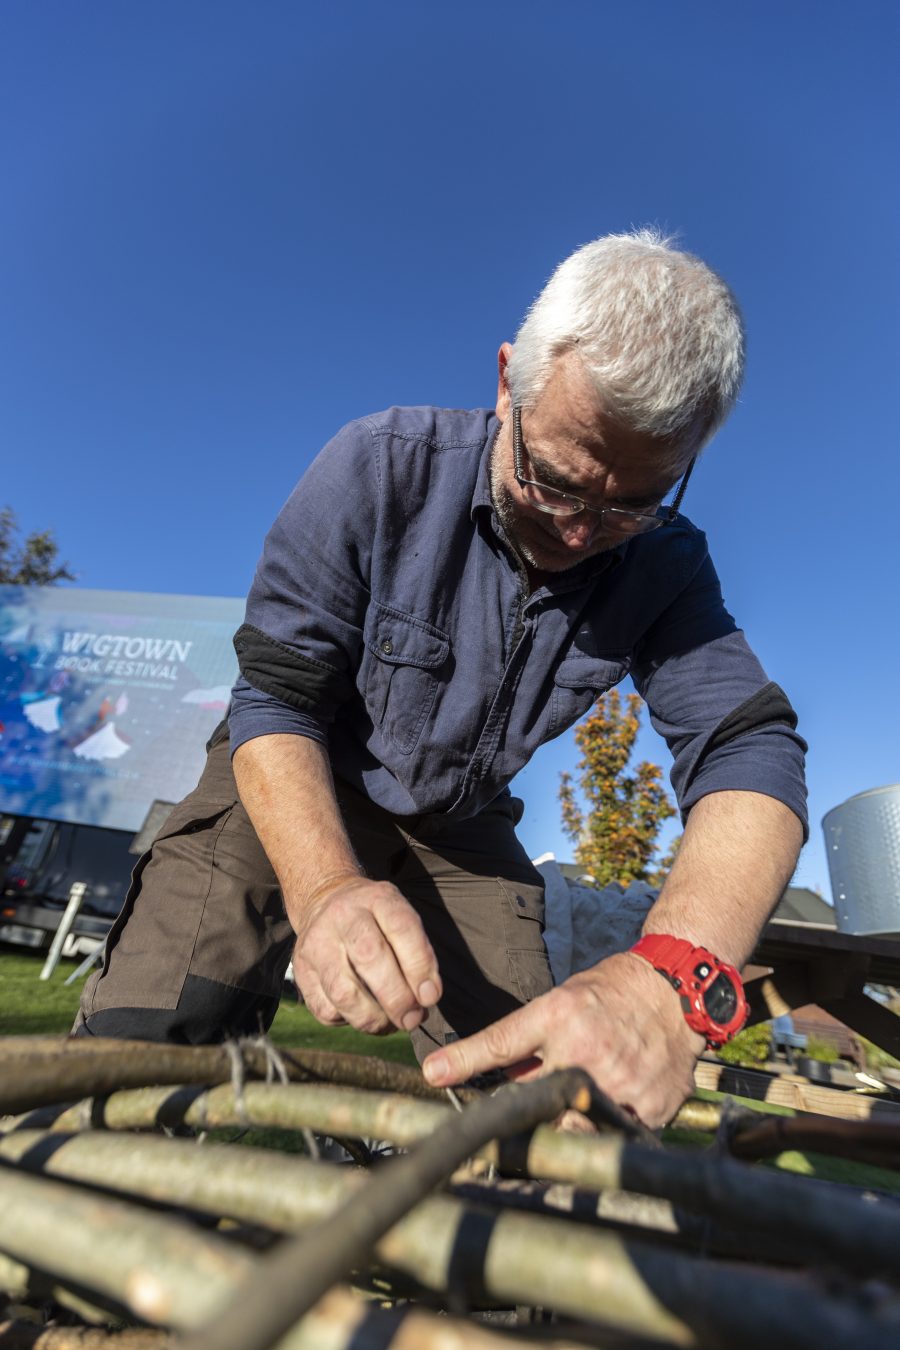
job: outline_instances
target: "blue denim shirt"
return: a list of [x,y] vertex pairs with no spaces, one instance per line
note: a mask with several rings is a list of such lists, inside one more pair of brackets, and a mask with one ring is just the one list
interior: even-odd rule
[[707,792],[741,788],[780,798],[806,823],[802,741],[788,699],[767,677],[725,608],[704,535],[684,517],[555,576],[533,594],[492,507],[488,463],[498,422],[492,411],[394,408],[345,426],[310,466],[279,515],[266,540],[235,645],[241,668],[230,712],[231,751],[249,739],[272,733],[298,733],[327,745],[334,773],[400,817],[435,812],[465,818],[498,796],[539,746],[572,726],[602,693],[630,674],[674,756],[671,780],[683,814]]

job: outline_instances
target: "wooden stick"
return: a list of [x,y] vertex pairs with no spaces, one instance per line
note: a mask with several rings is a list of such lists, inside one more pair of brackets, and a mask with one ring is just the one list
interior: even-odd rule
[[[388,1310],[375,1307],[344,1289],[331,1290],[278,1344],[277,1350],[350,1350],[420,1350],[500,1350],[509,1345],[533,1345],[533,1341],[505,1331],[501,1335],[466,1319],[444,1316],[409,1306]],[[540,1343],[548,1350],[583,1350],[583,1341],[578,1347],[570,1341],[555,1338]]]
[[886,1118],[900,1123],[900,1103],[878,1099],[853,1092],[818,1086],[801,1079],[783,1075],[773,1076],[754,1070],[738,1068],[701,1059],[696,1066],[695,1079],[697,1087],[752,1099],[765,1101],[810,1113],[848,1119]]
[[[3,1142],[4,1157],[20,1156],[23,1162],[43,1170],[72,1181],[102,1180],[108,1187],[134,1188],[153,1200],[186,1203],[235,1218],[288,1230],[305,1230],[319,1224],[349,1199],[362,1199],[368,1178],[358,1171],[297,1157],[273,1155],[270,1151],[150,1137],[142,1139],[102,1135],[52,1136],[53,1150],[40,1145],[51,1137],[18,1132]],[[461,1293],[458,1248],[460,1240],[470,1229],[482,1234],[494,1224],[457,1200],[432,1196],[394,1227],[376,1247],[379,1261],[412,1276],[438,1294]],[[677,1319],[668,1319],[630,1268],[621,1243],[595,1242],[593,1233],[584,1233],[588,1243],[562,1255],[562,1266],[575,1256],[582,1277],[569,1270],[566,1309],[573,1316],[595,1318],[606,1305],[604,1292],[611,1283],[619,1292],[608,1317],[655,1336],[674,1326],[676,1345],[686,1341]],[[504,1273],[502,1286],[495,1288],[490,1278],[475,1275],[485,1256],[479,1247],[473,1253],[472,1280],[484,1285],[487,1296],[513,1304],[552,1304],[558,1295],[560,1233],[567,1227],[559,1221],[512,1215],[513,1220],[530,1219],[532,1232],[524,1236],[526,1245],[536,1245],[527,1279],[503,1256],[506,1243],[517,1260],[522,1240],[517,1222],[497,1236],[496,1268]],[[133,1224],[140,1224],[140,1214],[135,1210]],[[0,1218],[0,1246],[5,1236]],[[82,1233],[76,1225],[74,1240]]]
[[756,1159],[773,1156],[790,1149],[808,1150],[887,1168],[900,1168],[900,1125],[888,1120],[847,1121],[818,1117],[789,1118],[776,1116],[737,1122],[728,1139],[728,1147],[733,1156],[744,1159]]
[[[733,1156],[748,1160],[755,1160],[776,1155],[786,1150],[808,1150],[885,1168],[900,1168],[900,1118],[882,1117],[875,1119],[837,1119],[804,1112],[791,1117],[769,1115],[743,1108],[728,1133],[728,1147]],[[722,1108],[712,1103],[690,1100],[684,1104],[672,1124],[677,1127],[712,1132],[718,1129],[723,1117]]]
[[127,1089],[103,1098],[89,1098],[69,1108],[45,1107],[7,1122],[7,1131],[24,1127],[69,1131],[87,1129],[133,1130],[188,1125],[201,1130],[249,1125],[290,1130],[311,1129],[330,1136],[382,1139],[403,1147],[416,1143],[456,1112],[445,1095],[438,1101],[425,1101],[391,1092],[376,1092],[325,1084],[266,1084],[255,1082],[244,1085],[239,1104],[231,1085],[206,1089],[186,1086]]
[[220,1237],[200,1231],[175,1218],[137,1211],[133,1206],[58,1182],[27,1176],[7,1166],[0,1173],[0,1249],[16,1261],[51,1273],[58,1279],[95,1289],[123,1306],[141,1320],[157,1324],[181,1326],[198,1325],[218,1310],[234,1283],[249,1278],[255,1261]]
[[[177,1046],[94,1038],[48,1040],[44,1037],[11,1037],[0,1040],[0,1114],[19,1112],[59,1102],[73,1101],[127,1087],[191,1083],[212,1084],[232,1081],[233,1061],[224,1046]],[[278,1053],[290,1078],[295,1081],[321,1080],[402,1093],[433,1100],[447,1100],[443,1091],[427,1086],[419,1070],[370,1057],[313,1050],[279,1048]],[[264,1047],[258,1042],[242,1042],[239,1049],[247,1075],[265,1079],[272,1069]],[[480,1094],[461,1088],[456,1092],[462,1101],[476,1100]]]
[[[781,1239],[801,1242],[809,1260],[836,1260],[859,1270],[884,1268],[888,1245],[897,1256],[891,1268],[900,1272],[900,1218],[888,1209],[867,1203],[864,1218],[859,1198],[849,1191],[825,1189],[811,1180],[753,1171],[722,1158],[656,1149],[657,1163],[650,1158],[651,1150],[624,1144],[620,1137],[570,1134],[543,1125],[513,1147],[492,1143],[480,1152],[483,1159],[512,1172],[595,1190],[622,1190],[654,1196],[713,1217],[725,1227],[744,1232],[749,1225],[759,1234],[775,1231]],[[308,1126],[323,1132],[379,1138],[406,1148],[427,1135],[453,1112],[445,1105],[323,1085],[247,1085],[243,1095],[245,1120],[257,1125]],[[201,1127],[241,1123],[230,1086],[195,1095],[195,1089],[149,1089],[115,1094],[104,1102],[74,1108],[56,1121],[84,1124],[92,1119],[127,1126],[185,1122]],[[874,1239],[869,1224],[877,1208],[883,1237]],[[835,1204],[846,1219],[836,1220]],[[10,1156],[2,1144],[0,1155]]]
[[[233,1058],[224,1046],[179,1046],[84,1038],[48,1043],[47,1038],[15,1037],[0,1041],[0,1113],[20,1112],[125,1088],[149,1085],[229,1082],[233,1076]],[[318,1080],[398,1093],[443,1102],[447,1100],[445,1091],[427,1086],[419,1070],[364,1056],[298,1049],[276,1051],[288,1077],[295,1081]],[[656,1138],[642,1124],[607,1097],[586,1074],[582,1077],[589,1096],[583,1110],[596,1122],[653,1146]],[[242,1041],[237,1044],[245,1072],[268,1079],[271,1075],[270,1047],[262,1041]],[[473,1103],[484,1094],[462,1086],[453,1091],[459,1102]]]
[[[509,1212],[491,1213],[447,1196],[429,1196],[377,1242],[378,1261],[409,1275],[438,1294],[482,1294],[501,1303],[539,1305],[674,1345],[748,1344],[752,1326],[748,1306],[775,1304],[762,1321],[772,1329],[772,1344],[813,1347],[827,1325],[832,1330],[819,1345],[871,1345],[872,1321],[810,1279],[797,1279],[787,1284],[746,1266],[729,1270],[721,1265],[552,1218]],[[367,1202],[367,1176],[355,1170],[260,1150],[152,1137],[137,1139],[117,1135],[35,1136],[17,1132],[2,1142],[3,1155],[39,1167],[71,1181],[101,1179],[109,1187],[133,1187],[157,1201],[176,1200],[237,1219],[287,1230],[308,1229],[315,1243],[327,1216]],[[865,1223],[880,1207],[859,1201],[857,1223]],[[794,1206],[805,1189],[815,1183],[795,1182]],[[881,1350],[891,1342],[888,1328],[880,1328]],[[132,1208],[131,1226],[140,1226],[142,1215]],[[76,1225],[74,1241],[83,1240],[83,1229]],[[739,1227],[742,1215],[736,1211],[731,1221]],[[0,1246],[6,1245],[0,1218]],[[742,1341],[738,1330],[746,1316]]]
[[85,1291],[75,1282],[61,1284],[45,1272],[16,1261],[0,1252],[0,1289],[13,1301],[37,1303],[56,1302],[90,1324],[99,1326],[119,1323],[124,1308],[120,1301]]
[[[533,1341],[505,1332],[499,1334],[466,1319],[437,1315],[422,1309],[408,1307],[386,1310],[343,1289],[334,1289],[280,1342],[279,1350],[359,1350],[383,1348],[390,1344],[391,1350],[500,1350],[511,1345],[532,1345]],[[0,1321],[0,1345],[5,1350],[167,1350],[175,1343],[169,1333],[141,1328],[112,1333],[92,1327],[39,1326],[28,1321]],[[557,1338],[540,1342],[546,1350],[583,1350],[583,1344]]]
[[267,1257],[252,1288],[245,1288],[212,1323],[187,1338],[184,1345],[194,1350],[266,1350],[341,1277],[367,1258],[378,1239],[434,1187],[444,1182],[461,1162],[492,1138],[521,1131],[571,1108],[587,1111],[591,1104],[593,1083],[582,1070],[561,1070],[526,1084],[505,1086],[495,1096],[483,1099],[440,1127],[409,1154],[391,1159],[366,1183],[365,1194],[340,1207],[309,1239],[302,1235],[283,1244]]
[[165,1350],[172,1345],[172,1339],[167,1332],[141,1328],[112,1333],[93,1327],[76,1327],[42,1326],[21,1320],[0,1321],[0,1345],[5,1350]]

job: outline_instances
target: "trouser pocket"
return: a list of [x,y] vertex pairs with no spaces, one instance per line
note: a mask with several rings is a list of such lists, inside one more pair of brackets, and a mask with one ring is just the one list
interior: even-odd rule
[[85,989],[81,1005],[86,1014],[117,1006],[169,1009],[175,1008],[191,961],[206,901],[212,887],[218,841],[234,806],[209,804],[207,809],[189,799],[174,808],[148,851],[138,859],[122,910],[110,931],[102,970]]
[[503,924],[509,962],[511,986],[518,991],[525,1003],[552,989],[552,976],[543,936],[545,906],[543,886],[523,883],[512,884],[507,880],[499,879],[503,900]]

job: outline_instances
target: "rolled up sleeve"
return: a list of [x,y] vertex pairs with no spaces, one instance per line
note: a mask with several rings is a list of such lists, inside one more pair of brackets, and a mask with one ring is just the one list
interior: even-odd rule
[[232,753],[246,741],[262,735],[283,733],[303,735],[323,743],[340,706],[352,696],[361,653],[363,622],[369,594],[369,577],[378,488],[377,452],[366,423],[350,423],[325,447],[296,487],[269,532],[247,601],[245,621],[233,639],[241,672],[233,690],[229,722]]

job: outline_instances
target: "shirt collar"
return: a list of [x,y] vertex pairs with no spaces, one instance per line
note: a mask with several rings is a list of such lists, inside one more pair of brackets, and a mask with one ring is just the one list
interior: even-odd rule
[[502,424],[494,413],[488,418],[487,429],[487,435],[478,470],[470,508],[470,515],[474,519],[476,512],[481,508],[486,508],[490,512],[493,508],[490,485],[490,461],[494,445]]

